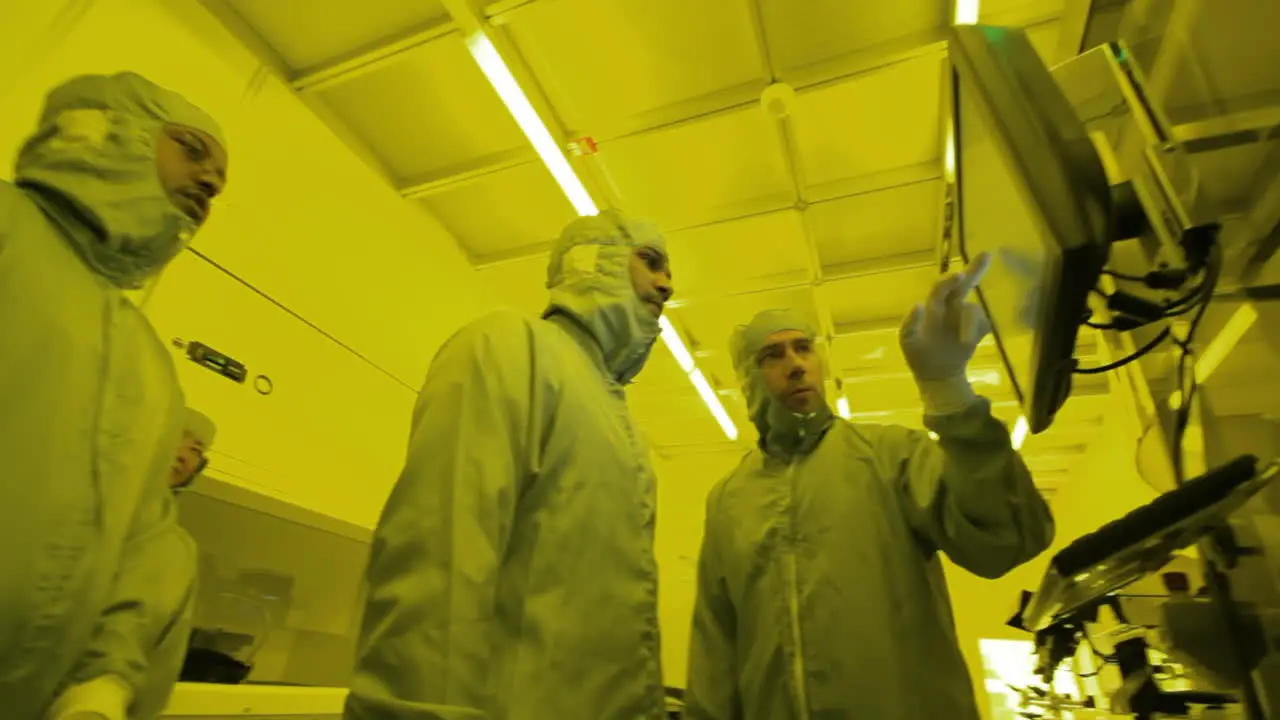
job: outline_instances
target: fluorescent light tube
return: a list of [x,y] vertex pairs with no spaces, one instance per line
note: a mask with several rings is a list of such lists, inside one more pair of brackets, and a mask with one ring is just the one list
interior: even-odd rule
[[1245,303],[1236,311],[1200,354],[1195,364],[1196,383],[1204,383],[1244,336],[1258,318],[1257,311],[1252,303]]
[[738,430],[707,380],[700,370],[694,368],[689,377],[703,400],[721,427],[727,437],[732,441],[736,441],[738,437]]
[[1020,451],[1029,433],[1029,423],[1024,416],[1019,416],[1014,425],[1011,435],[1011,442],[1012,446],[1015,451]]
[[954,0],[955,4],[955,14],[954,23],[957,25],[970,25],[977,24],[979,17],[979,0]]
[[842,418],[847,420],[851,418],[851,411],[850,404],[846,396],[842,395],[837,398],[836,408],[837,406],[837,414]]
[[701,398],[730,440],[737,440],[738,430],[711,386],[696,365],[692,355],[684,344],[668,317],[664,316],[659,319],[661,331],[660,337],[683,372],[685,372],[697,390]]
[[569,201],[580,216],[598,215],[598,209],[581,181],[574,172],[562,150],[536,112],[516,80],[490,40],[483,32],[474,32],[467,39],[467,46],[473,57]]
[[662,316],[659,321],[661,329],[661,338],[683,372],[690,373],[695,369],[695,364],[692,356],[684,345],[674,327],[666,316]]

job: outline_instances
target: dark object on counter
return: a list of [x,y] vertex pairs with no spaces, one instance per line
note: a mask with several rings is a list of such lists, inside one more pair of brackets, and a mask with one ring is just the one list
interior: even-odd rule
[[220,684],[241,684],[248,676],[253,666],[237,660],[223,652],[201,648],[190,648],[186,655],[180,676],[181,682],[190,682]]

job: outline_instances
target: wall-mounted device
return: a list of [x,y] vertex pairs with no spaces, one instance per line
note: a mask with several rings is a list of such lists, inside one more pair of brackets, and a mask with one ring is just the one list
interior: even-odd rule
[[244,364],[200,342],[175,340],[176,346],[185,348],[187,358],[192,361],[238,383],[244,383],[247,376],[247,371]]

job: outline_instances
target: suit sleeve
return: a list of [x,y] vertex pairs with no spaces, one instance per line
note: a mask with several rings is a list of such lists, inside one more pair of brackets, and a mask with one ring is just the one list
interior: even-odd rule
[[345,713],[348,720],[469,720],[486,718],[490,652],[494,634],[498,572],[516,515],[519,490],[528,463],[532,385],[531,341],[527,322],[515,316],[498,315],[467,327],[445,344],[434,361],[416,407],[407,462],[385,506],[375,534],[367,577],[368,595],[357,653],[357,666]]
[[991,416],[989,402],[979,397],[959,411],[939,416],[926,416],[926,425],[939,436],[936,442],[924,432],[901,430],[899,442],[889,444],[900,458],[899,479],[909,520],[917,534],[964,569],[985,578],[997,579],[1049,547],[1054,535],[1054,521],[1023,460],[1013,448],[1007,427]]
[[697,589],[691,635],[684,717],[690,720],[736,720],[742,717],[741,704],[736,681],[736,615],[726,587],[719,553],[715,517],[718,492],[713,490],[708,499],[706,525],[698,559]]
[[[110,601],[101,614],[94,635],[71,675],[72,685],[66,694],[88,698],[82,687],[119,689],[130,720],[149,720],[159,717],[179,675],[186,647],[195,576],[195,553],[193,541],[177,523],[174,500],[161,483],[155,483],[151,501],[143,505],[135,517],[133,531],[125,542]],[[113,693],[104,694],[104,709],[116,705]],[[116,712],[102,713],[115,718]]]

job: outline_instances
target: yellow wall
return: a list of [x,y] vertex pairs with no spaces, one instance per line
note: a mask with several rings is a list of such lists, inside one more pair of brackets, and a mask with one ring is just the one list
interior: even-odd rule
[[277,390],[267,398],[175,356],[188,401],[216,419],[221,431],[212,462],[222,475],[253,490],[361,525],[370,526],[401,463],[414,393],[438,345],[461,324],[493,306],[453,238],[425,210],[403,199],[332,134],[285,84],[266,69],[193,0],[63,0],[56,2],[6,4],[0,42],[0,154],[10,159],[34,126],[46,90],[75,74],[133,70],[182,93],[214,115],[224,127],[230,158],[229,186],[194,245],[220,268],[188,252],[175,262],[150,294],[145,308],[162,337],[200,340],[247,364],[251,373],[270,376]]

